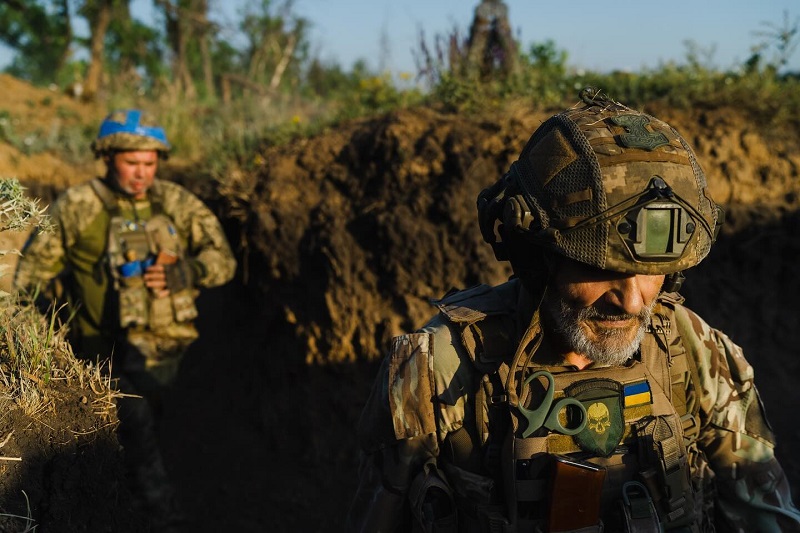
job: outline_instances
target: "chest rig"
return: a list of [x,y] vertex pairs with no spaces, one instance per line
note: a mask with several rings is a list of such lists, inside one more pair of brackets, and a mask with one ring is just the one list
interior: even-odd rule
[[[192,274],[184,258],[184,251],[178,234],[170,217],[164,212],[161,200],[157,194],[150,196],[150,215],[146,220],[123,216],[116,195],[103,183],[97,179],[90,183],[110,216],[106,249],[106,259],[109,273],[118,297],[119,325],[123,329],[162,332],[169,337],[173,331],[180,331],[183,336],[186,328],[176,327],[196,318],[195,295],[192,280]],[[170,293],[168,297],[156,298],[146,286],[143,277],[147,268],[155,263],[164,265]]]
[[[638,357],[625,366],[581,370],[535,363],[534,358],[541,334],[536,313],[524,334],[508,331],[516,308],[503,293],[514,281],[497,288],[481,286],[449,296],[436,303],[443,315],[461,334],[460,342],[479,372],[474,391],[474,420],[465,420],[464,428],[453,433],[443,447],[455,467],[449,469],[449,478],[464,518],[459,523],[480,524],[461,530],[501,532],[546,531],[701,531],[702,480],[691,474],[699,452],[695,443],[698,431],[692,382],[692,366],[671,318],[677,298],[663,294],[657,303]],[[473,491],[460,489],[458,485],[474,473],[484,474],[491,489],[475,500]]]

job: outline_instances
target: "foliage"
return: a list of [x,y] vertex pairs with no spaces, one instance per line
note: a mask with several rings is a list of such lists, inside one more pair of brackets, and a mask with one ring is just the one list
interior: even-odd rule
[[798,74],[784,71],[800,37],[800,20],[791,20],[786,13],[782,25],[763,23],[767,30],[755,33],[761,39],[753,48],[753,55],[738,68],[726,71],[718,70],[712,66],[713,49],[703,49],[691,41],[686,42],[686,55],[684,63],[668,62],[654,69],[645,69],[639,72],[588,72],[568,67],[568,54],[552,41],[535,42],[519,54],[519,69],[509,75],[497,75],[488,79],[479,79],[462,66],[468,56],[467,45],[456,28],[447,36],[436,36],[430,45],[421,33],[417,56],[418,70],[421,77],[431,88],[429,101],[453,112],[478,113],[498,110],[509,100],[522,101],[536,109],[560,108],[576,103],[578,91],[588,85],[600,87],[615,99],[633,107],[641,107],[656,101],[678,108],[732,106],[745,110],[757,121],[774,125],[791,123],[796,126],[800,115],[800,90]]
[[11,64],[6,70],[13,75],[40,84],[53,82],[53,73],[59,72],[65,66],[65,60],[71,44],[71,30],[67,1],[29,0],[23,5],[18,2],[0,2],[0,41],[18,52]]

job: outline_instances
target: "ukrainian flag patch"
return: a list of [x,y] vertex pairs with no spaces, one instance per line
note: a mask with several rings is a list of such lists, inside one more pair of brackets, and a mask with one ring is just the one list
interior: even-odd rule
[[624,407],[626,408],[639,406],[652,403],[652,396],[649,384],[646,380],[624,385]]

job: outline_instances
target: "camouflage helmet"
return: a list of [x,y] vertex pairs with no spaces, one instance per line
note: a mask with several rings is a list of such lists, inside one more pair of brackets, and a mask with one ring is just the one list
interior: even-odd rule
[[708,254],[721,220],[721,212],[708,194],[705,176],[691,148],[678,132],[663,121],[615,102],[596,89],[587,88],[580,92],[583,103],[549,118],[534,133],[506,175],[478,196],[479,222],[484,239],[492,245],[498,260],[510,260],[515,272],[535,267],[537,248],[547,249],[595,268],[633,274],[676,274],[698,263]]
[[155,150],[164,158],[171,147],[167,139],[164,129],[152,120],[150,116],[141,110],[133,109],[115,111],[108,115],[101,124],[97,138],[93,141],[91,147],[96,157],[100,157],[114,151]]

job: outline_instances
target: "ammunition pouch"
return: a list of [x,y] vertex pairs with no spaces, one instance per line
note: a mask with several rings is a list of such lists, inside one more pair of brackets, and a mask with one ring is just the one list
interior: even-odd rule
[[194,287],[194,274],[188,261],[180,259],[171,264],[164,264],[167,284],[167,288],[172,292],[179,292]]
[[[166,215],[158,214],[145,222],[132,222],[124,220],[121,216],[113,216],[110,223],[107,254],[110,269],[119,293],[119,308],[120,326],[124,329],[146,329],[153,335],[167,336],[167,344],[174,342],[185,344],[188,338],[194,339],[198,335],[186,324],[198,317],[195,302],[197,292],[194,288],[194,272],[189,261],[184,259],[180,241],[170,219]],[[152,264],[158,264],[164,267],[169,297],[155,298],[145,285],[143,275]],[[142,353],[149,354],[154,343],[149,340],[143,343]]]
[[497,488],[493,478],[471,472],[450,464],[445,464],[444,469],[453,487],[455,500],[459,511],[459,516],[464,518],[459,522],[459,531],[463,533],[506,533],[514,531],[505,514],[506,508],[497,492]]
[[148,290],[141,275],[136,275],[120,278],[118,291],[119,293],[119,312],[120,326],[123,328],[146,326],[149,314],[150,295]]
[[412,533],[457,533],[458,529],[457,511],[452,491],[442,472],[432,463],[427,463],[411,484],[408,496],[413,520]]
[[636,429],[639,439],[642,463],[651,466],[640,473],[642,484],[646,487],[653,499],[662,524],[668,529],[684,526],[691,527],[696,526],[695,495],[692,487],[690,471],[682,433],[678,431],[677,427],[668,421],[674,417],[657,416],[645,419],[636,424]]

